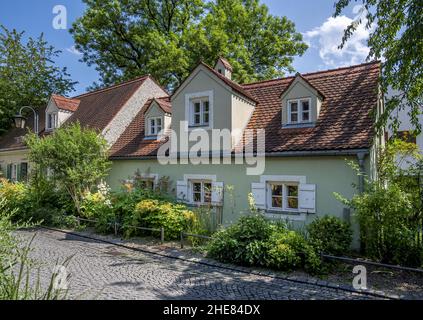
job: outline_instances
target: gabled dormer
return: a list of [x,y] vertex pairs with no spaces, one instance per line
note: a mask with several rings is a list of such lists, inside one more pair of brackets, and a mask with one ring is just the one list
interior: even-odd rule
[[171,128],[171,115],[172,111],[171,109],[170,98],[166,97],[162,98],[155,98],[148,101],[143,112],[145,121],[144,125],[145,131],[145,140],[154,140],[162,138],[158,135],[162,132],[162,135],[166,135],[167,131]]
[[78,109],[81,100],[68,98],[61,96],[53,94],[50,99],[48,105],[46,109],[46,122],[45,131],[51,131],[59,127]]
[[[229,78],[231,67],[225,63],[225,59],[219,58],[214,69],[203,63],[199,64],[174,92],[171,98],[172,104],[172,129],[176,132],[186,131],[200,134],[202,130],[210,131],[214,129],[221,130],[225,135],[229,132],[230,139],[232,137],[231,146],[225,146],[225,151],[230,150],[238,143],[255,109],[257,102],[255,98],[240,85],[233,81]],[[212,147],[212,140],[209,145],[215,151],[216,147]],[[196,142],[190,139],[190,145]],[[209,134],[210,139],[213,136]]]
[[322,103],[324,99],[324,95],[317,89],[305,78],[298,73],[285,91],[281,94],[282,112],[282,127],[292,127],[313,126],[318,120]]
[[221,74],[227,78],[230,79],[232,79],[232,75],[233,69],[230,63],[225,59],[221,57],[219,57],[219,58],[215,65],[214,70],[215,70],[220,74]]

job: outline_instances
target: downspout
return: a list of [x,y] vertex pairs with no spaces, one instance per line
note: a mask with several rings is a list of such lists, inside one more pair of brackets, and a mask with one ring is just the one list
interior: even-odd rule
[[359,181],[358,186],[359,192],[360,194],[364,192],[364,181],[365,171],[364,162],[366,154],[367,153],[359,152],[361,153],[357,153],[358,162],[359,166],[359,175],[358,177]]

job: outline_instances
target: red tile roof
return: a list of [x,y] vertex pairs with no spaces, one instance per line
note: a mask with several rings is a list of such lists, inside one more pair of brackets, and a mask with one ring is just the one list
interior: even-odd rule
[[[154,81],[149,75],[146,75],[120,84],[86,93],[72,98],[68,98],[57,95],[51,95],[58,108],[69,111],[73,111],[73,113],[66,122],[67,123],[78,121],[84,126],[102,131],[121,109],[129,99],[144,82],[149,77]],[[0,149],[11,149],[9,148],[20,149],[25,148],[21,138],[27,133],[27,129],[19,129],[13,128],[0,137]],[[45,135],[45,112],[46,106],[39,108],[40,126],[40,133]],[[33,123],[32,113],[27,121],[28,127],[32,129]],[[162,105],[166,105],[165,100]]]
[[80,100],[72,98],[67,98],[59,95],[53,94],[52,97],[55,103],[58,108],[67,111],[74,112],[77,110],[80,103]]
[[81,101],[78,108],[66,122],[69,123],[79,121],[82,126],[88,127],[102,131],[110,122],[137,90],[149,76],[147,75],[133,80],[102,89],[90,92],[73,98]]
[[374,123],[371,113],[377,105],[378,95],[378,79],[380,71],[380,62],[373,62],[355,66],[301,75],[325,96],[322,104],[319,117],[315,126],[308,128],[281,128],[281,102],[279,98],[289,85],[293,77],[245,85],[243,87],[259,101],[247,128],[252,129],[262,128],[266,130],[266,152],[329,150],[370,148],[372,140]]
[[145,105],[142,109],[112,147],[108,153],[113,157],[124,157],[128,158],[135,157],[140,157],[153,156],[157,154],[157,149],[165,142],[154,140],[144,140],[145,136],[145,108],[148,108],[153,100],[151,98]]
[[257,101],[253,95],[252,95],[242,86],[228,78],[218,72],[206,64],[202,62],[200,64],[204,66],[210,71],[214,74],[227,85],[233,89],[233,90],[247,98],[252,101],[257,103]]
[[153,101],[155,101],[162,110],[166,113],[171,114],[172,112],[170,97],[160,97],[162,98],[157,98],[149,99],[146,104],[143,108],[143,112],[146,113],[151,106]]
[[[369,148],[372,142],[374,122],[370,113],[376,107],[378,96],[378,79],[380,71],[380,62],[373,62],[354,66],[305,74],[301,76],[324,96],[319,117],[315,126],[307,128],[281,128],[281,102],[280,97],[293,81],[294,77],[264,81],[241,86],[236,84],[244,92],[253,97],[258,103],[247,128],[252,129],[262,128],[266,130],[266,153],[290,151],[350,150],[354,149]],[[157,150],[163,142],[144,140],[144,123],[143,114],[140,113],[130,126],[111,149],[111,158],[152,156],[156,155]]]
[[233,71],[233,67],[232,66],[229,62],[229,61],[222,57],[219,57],[218,61],[220,60],[226,69],[227,69],[232,72]]

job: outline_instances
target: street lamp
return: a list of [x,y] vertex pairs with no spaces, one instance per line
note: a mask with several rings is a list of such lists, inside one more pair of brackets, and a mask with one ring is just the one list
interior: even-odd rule
[[22,115],[22,111],[26,108],[30,109],[34,114],[34,131],[38,136],[39,132],[39,117],[37,113],[32,107],[28,106],[25,106],[20,109],[19,114],[15,115],[14,118],[15,127],[18,128],[24,129],[25,127],[27,118]]

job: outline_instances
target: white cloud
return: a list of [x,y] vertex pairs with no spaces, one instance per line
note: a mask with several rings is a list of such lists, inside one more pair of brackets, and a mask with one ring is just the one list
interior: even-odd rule
[[81,52],[77,50],[75,46],[71,46],[70,48],[66,48],[66,52],[67,51],[72,54],[75,55],[79,56],[83,54]]
[[[352,11],[355,17],[351,18],[344,15],[339,16],[335,18],[329,17],[322,25],[304,33],[304,40],[308,43],[310,47],[318,49],[320,57],[326,67],[340,67],[364,62],[369,53],[369,49],[367,45],[367,41],[369,36],[370,30],[366,30],[365,25],[367,22],[365,18],[366,10],[360,5],[355,5]],[[345,45],[341,51],[338,46],[341,44],[344,31],[351,23],[361,17],[362,22],[352,36]]]

